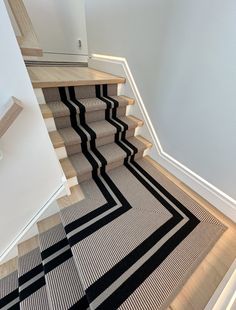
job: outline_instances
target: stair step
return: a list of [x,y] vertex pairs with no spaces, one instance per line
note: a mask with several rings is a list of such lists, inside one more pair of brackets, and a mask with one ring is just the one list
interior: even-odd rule
[[77,176],[77,173],[69,158],[65,158],[61,160],[60,159],[60,163],[62,167],[64,173],[67,179],[70,179]]
[[25,310],[32,308],[50,309],[50,304],[47,293],[45,277],[39,245],[38,236],[36,236],[18,245],[18,251],[19,255],[18,266],[19,288],[20,304],[20,309]]
[[71,250],[62,224],[60,223],[52,227],[53,219],[56,218],[55,223],[58,221],[58,214],[49,220],[48,227],[47,224],[47,219],[43,220],[44,228],[51,227],[44,232],[42,224],[39,228],[40,231],[39,238],[41,252],[45,275],[48,291],[50,296],[52,309],[68,309],[71,307],[75,307],[72,309],[84,309],[88,308],[88,303],[82,286],[76,266],[74,262]]
[[[59,101],[55,102],[51,102],[47,104],[39,104],[41,111],[46,123],[50,123],[50,129],[48,128],[51,132],[51,127],[52,125],[50,121],[54,121],[53,122],[55,128],[60,129],[71,127],[70,112],[66,105]],[[80,99],[80,101],[84,100],[83,104],[84,104],[86,110],[85,117],[86,123],[88,123],[105,120],[106,104],[99,99],[95,98],[91,98],[87,99]],[[115,99],[120,103],[116,111],[117,117],[121,117],[126,115],[126,109],[127,105],[130,105],[134,103],[134,100],[125,96],[110,96]],[[78,114],[76,116],[78,125],[80,123],[80,119],[79,108],[75,105],[74,105]]]
[[[122,165],[127,155],[125,151],[115,143],[110,143],[97,148],[98,152],[102,154],[102,156],[106,159],[107,163],[106,167],[106,171],[113,169]],[[68,157],[68,161],[70,161],[71,165],[74,169],[73,172],[74,174],[76,172],[79,183],[80,182],[90,179],[92,176],[92,172],[93,168],[89,161],[83,153],[79,153]],[[127,139],[127,140],[138,149],[138,153],[135,155],[135,159],[141,157],[148,145],[136,137],[131,137]],[[63,169],[66,174],[69,175],[69,169],[67,172]],[[100,160],[98,164],[100,168],[101,166]],[[72,172],[72,167],[71,169]]]
[[[43,116],[45,118],[69,116],[70,112],[68,108],[64,103],[59,100],[54,102],[49,102],[46,104],[41,104],[39,105]],[[84,99],[79,99],[80,102],[84,105],[86,112],[89,112],[101,110],[105,110],[107,107],[104,101],[101,100],[97,98],[88,98]],[[127,107],[125,106],[130,105],[134,104],[134,99],[124,96],[111,96],[111,97],[119,102],[119,107]],[[75,105],[78,115],[79,113],[79,108]]]
[[76,203],[77,203],[85,198],[84,195],[84,194],[81,189],[78,185],[77,185],[70,188],[71,194],[72,195],[61,197],[61,198],[57,200],[58,205],[61,209],[72,205]]
[[147,149],[151,149],[153,145],[151,142],[142,136],[141,135],[137,135],[136,138],[137,138],[144,144],[145,144]]
[[27,68],[33,87],[36,88],[60,87],[80,85],[89,85],[112,84],[125,83],[125,78],[120,77],[96,70],[88,67],[84,68],[80,67],[42,67],[32,66]]
[[[65,146],[67,151],[67,154],[70,155],[77,153],[81,151],[81,138],[72,127],[61,129],[57,130],[59,131],[54,131],[49,133],[51,140],[55,149]],[[116,127],[110,124],[108,121],[104,120],[104,121],[93,122],[88,125],[93,131],[96,135],[96,147],[103,145],[114,142],[115,135],[117,131]],[[143,126],[143,121],[133,116],[129,116],[125,117],[119,117],[120,120],[128,125],[128,129],[126,133],[126,137],[130,137],[134,135],[134,130],[139,126]],[[89,135],[88,139],[91,140],[91,138]]]
[[44,219],[37,222],[37,225],[39,233],[43,233],[60,224],[61,224],[61,220],[59,212],[54,214]]
[[18,279],[18,258],[16,257],[5,263],[0,266],[0,308],[7,309],[9,309],[15,307],[15,309],[19,309],[19,300]]

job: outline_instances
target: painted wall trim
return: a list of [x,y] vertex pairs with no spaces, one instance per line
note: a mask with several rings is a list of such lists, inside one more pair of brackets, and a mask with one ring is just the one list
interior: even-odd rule
[[[134,79],[126,59],[122,57],[118,57],[96,54],[91,54],[89,61],[89,66],[95,66],[98,70],[103,68],[99,64],[105,63],[116,64],[122,67],[125,75],[132,88],[137,103],[140,109],[151,136],[153,144],[157,151],[158,157],[153,159],[156,160],[173,174],[212,204],[224,214],[230,218],[234,221],[236,221],[236,201],[231,197],[216,187],[187,167],[175,159],[164,151],[159,138],[153,126],[150,118],[146,109],[140,93]],[[111,73],[116,74],[120,74],[120,72],[114,72],[114,67]],[[98,64],[96,67],[96,61]]]
[[30,229],[36,224],[39,219],[52,203],[52,202],[56,200],[60,194],[65,188],[67,183],[67,180],[66,180],[63,175],[62,179],[62,183],[55,191],[52,195],[45,203],[32,217],[28,222],[20,231],[8,246],[4,249],[0,255],[0,264],[1,264],[6,256],[16,247],[19,242]]

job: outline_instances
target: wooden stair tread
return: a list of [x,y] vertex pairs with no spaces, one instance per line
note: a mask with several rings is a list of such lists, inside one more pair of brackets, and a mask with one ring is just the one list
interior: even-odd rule
[[129,119],[135,123],[140,127],[142,127],[144,125],[144,121],[132,115],[127,116],[129,117]]
[[40,109],[43,117],[44,119],[51,118],[53,117],[53,113],[50,108],[48,104],[39,104]]
[[35,236],[18,244],[18,252],[19,256],[22,256],[33,250],[39,246],[38,237],[38,235]]
[[60,159],[60,163],[62,167],[64,173],[67,179],[73,178],[73,177],[77,176],[77,173],[72,164],[69,158],[65,158],[61,160]]
[[61,221],[59,213],[56,213],[38,222],[37,225],[39,233],[43,233],[48,230],[57,225],[61,223]]
[[81,190],[79,186],[80,185],[76,185],[76,186],[71,187],[70,192],[71,190],[71,195],[67,196],[65,196],[57,200],[57,202],[60,208],[62,209],[68,207],[77,203],[83,199],[84,199],[84,195]]
[[17,270],[18,266],[18,257],[15,257],[10,260],[0,265],[0,279],[4,278],[8,275],[12,273]]
[[59,131],[51,131],[53,132],[49,132],[49,135],[51,140],[54,147],[55,148],[59,148],[64,146],[64,140],[62,136],[60,135]]
[[44,88],[66,86],[92,85],[103,84],[110,84],[125,83],[125,78],[120,77],[116,76],[110,74],[86,67],[35,67],[27,67],[32,84],[34,88]]
[[129,105],[133,105],[135,102],[135,100],[134,99],[124,95],[119,96],[121,97],[125,100],[129,102],[128,103]]
[[147,150],[148,149],[152,148],[153,144],[148,140],[142,136],[141,135],[137,135],[136,138],[142,142],[142,143],[146,145]]

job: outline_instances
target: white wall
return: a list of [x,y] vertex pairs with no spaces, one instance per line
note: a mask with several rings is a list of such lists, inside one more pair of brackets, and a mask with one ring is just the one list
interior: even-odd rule
[[126,57],[153,124],[158,134],[164,151],[227,194],[236,199],[236,167],[235,163],[236,153],[236,57],[236,2],[232,0],[201,0],[197,1],[183,0],[176,1],[170,0],[122,0],[118,1],[100,0],[86,0],[86,12],[89,53]]
[[[36,33],[43,50],[46,57],[50,57],[50,55],[55,54],[53,59],[66,59],[71,60],[84,59],[75,55],[88,55],[87,44],[87,40],[84,5],[84,0],[23,0],[34,27]],[[82,48],[78,48],[78,39],[82,39]],[[70,57],[62,56],[69,53]]]
[[28,222],[46,202],[59,187],[62,183],[62,172],[47,133],[45,125],[40,112],[38,104],[27,73],[6,9],[2,0],[0,0],[0,40],[5,44],[1,44],[0,55],[0,106],[3,107],[11,96],[15,96],[23,102],[24,109],[13,125],[2,138],[0,142],[4,155],[3,159],[0,162],[0,257],[4,250],[20,232]]

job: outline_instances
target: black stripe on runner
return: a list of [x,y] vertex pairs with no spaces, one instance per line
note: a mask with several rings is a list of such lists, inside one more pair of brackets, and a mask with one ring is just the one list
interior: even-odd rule
[[[114,270],[113,268],[102,277],[99,279],[86,290],[86,292],[91,300],[91,301],[95,299],[96,297],[102,293],[102,291],[114,282],[114,279],[121,275],[122,274],[121,269],[122,271],[122,262],[123,266],[127,266],[127,262],[130,262],[130,257],[128,256],[126,257],[127,261],[120,262],[121,264],[117,264],[117,266],[114,266]],[[131,171],[148,190],[172,213],[169,205],[149,184],[133,169]],[[175,199],[171,199],[182,210],[193,222],[198,221],[195,216],[194,216],[184,207],[182,208],[180,203]],[[143,242],[137,250],[137,252],[141,249],[142,250],[146,252],[147,248],[144,250],[145,247]],[[146,243],[150,246],[150,248],[154,246],[157,241],[158,240],[152,240],[151,244]],[[173,211],[175,212],[174,216],[181,217],[178,219],[183,218],[177,213],[179,212]],[[140,257],[144,254],[140,254],[141,256],[137,255],[137,253],[134,256],[134,258]],[[168,192],[168,198],[171,198],[171,196]],[[129,166],[128,162],[126,162],[126,165]],[[146,173],[146,175],[145,176],[150,180]],[[99,96],[100,100],[103,97]],[[120,146],[120,141],[117,141],[119,144]],[[136,261],[134,260],[131,265]],[[163,191],[165,195],[167,193]],[[125,141],[123,140],[123,142],[127,142]],[[160,185],[159,188],[157,189],[160,189]],[[172,206],[171,209],[173,210]],[[97,92],[98,94],[98,89]],[[161,202],[160,200],[161,197]]]
[[95,309],[105,310],[116,309],[137,289],[148,277],[166,258],[194,229],[198,224],[200,220],[194,220],[189,221],[182,227],[169,239],[164,244],[157,252],[153,255],[136,271],[115,291],[102,303]]
[[88,301],[86,297],[87,296],[83,296],[78,302],[69,308],[69,310],[87,310],[89,307]]
[[[107,94],[107,84],[106,84],[104,85],[103,86],[103,96],[101,96],[100,86],[96,88],[96,93],[99,99],[106,103],[107,105],[107,110],[109,110],[108,106],[109,107],[111,107],[111,103],[112,101],[114,106],[111,113],[112,117],[111,118],[110,113],[106,113],[106,120],[111,123],[111,124],[117,128],[117,133],[115,136],[115,140],[116,144],[124,150],[127,155],[125,159],[124,160],[124,164],[128,162],[128,160],[132,158],[134,159],[134,155],[138,153],[138,149],[134,146],[129,143],[126,138],[126,133],[128,129],[128,125],[122,121],[118,118],[117,117],[117,107],[119,106],[119,102],[113,98],[109,97]],[[125,143],[131,147],[129,148],[121,143],[121,140],[127,142]]]
[[101,163],[101,172],[105,172],[105,167],[107,163],[106,159],[103,157],[101,153],[97,150],[95,142],[96,140],[96,134],[87,124],[85,120],[85,113],[86,111],[84,106],[81,102],[76,99],[75,91],[74,87],[69,87],[69,90],[70,100],[78,106],[80,111],[79,115],[80,119],[80,123],[81,125],[87,132],[90,136],[90,147],[93,152],[97,157]]
[[172,229],[181,221],[182,217],[173,217],[162,225],[140,244],[115,265],[95,282],[86,289],[86,293],[91,303],[96,297],[97,297],[116,280],[137,261]]
[[[114,105],[114,109],[112,106],[110,101],[108,101],[112,99],[108,98],[108,99],[101,97],[100,86],[96,86],[96,93],[97,97],[107,103],[107,107],[105,115],[107,120],[111,123],[117,128],[117,132],[116,141],[126,152],[128,157],[129,156],[133,156],[135,152],[134,146],[130,145],[128,145],[132,150],[133,152],[130,151],[125,144],[125,136],[123,133],[121,136],[123,144],[121,142],[118,138],[119,136],[118,134],[123,130],[124,126],[117,118],[115,123],[110,117],[110,109],[113,109],[112,114],[113,117],[116,118],[116,114],[117,102],[113,101]],[[190,221],[181,228],[184,233],[181,234],[182,238],[185,234],[188,235],[189,233],[187,227],[188,225],[192,226],[197,225],[199,221],[197,220],[196,219],[196,224],[192,217]],[[98,290],[97,293],[94,289],[95,287],[90,286],[86,292],[88,294],[90,302],[100,294]],[[170,209],[172,208],[176,214],[175,216],[169,220],[170,221],[180,221],[182,217],[180,216],[178,212],[176,212],[172,206],[169,206],[168,202],[160,196],[163,201],[161,202],[165,201],[166,206],[170,207]],[[108,183],[110,187],[110,182],[111,181],[109,177],[105,174],[104,173],[104,178]],[[109,284],[104,282],[104,286],[101,290],[101,293],[107,286],[108,288]],[[132,288],[131,290],[136,288],[133,287],[137,287],[137,282],[133,282],[135,283],[132,283]],[[107,277],[112,275],[114,278],[114,274],[108,272],[108,273],[105,274]],[[143,244],[141,244],[139,249],[140,251],[140,249],[144,251],[144,249],[142,249]],[[167,221],[164,225],[168,226],[170,225]],[[141,277],[143,276],[138,273],[137,273],[139,277],[143,278]],[[74,240],[74,244],[78,242],[78,240]],[[113,294],[109,297],[113,298],[112,296],[116,295],[115,293]],[[125,282],[120,288],[124,285],[126,285],[127,280]],[[174,236],[176,235],[176,239],[179,234],[176,233]],[[129,165],[127,160],[125,165]],[[109,298],[108,296],[107,302],[109,303]],[[163,229],[163,225],[159,228]],[[97,283],[99,281],[96,281],[93,285]],[[105,90],[104,95],[107,95]],[[170,231],[170,227],[168,227],[167,230],[169,229]],[[142,182],[144,182],[144,179],[142,179]],[[169,245],[168,244],[167,241],[165,244]],[[104,306],[105,304],[106,300],[103,304]],[[156,194],[160,195],[156,192],[155,196]],[[172,224],[174,225],[173,227],[177,224]],[[134,263],[132,261],[131,265]],[[144,281],[142,280],[141,284]],[[113,184],[115,187],[117,189],[115,185]],[[153,188],[150,186],[149,184],[150,188]],[[174,217],[176,216],[178,217],[176,218]],[[89,226],[87,229],[89,230]],[[154,244],[157,242],[156,240]],[[161,248],[163,249],[163,245]],[[133,158],[130,159],[133,160]],[[172,251],[171,249],[170,252]],[[123,273],[122,271],[121,274]],[[112,280],[111,283],[113,282]]]
[[[107,216],[99,220],[95,223],[88,227],[71,237],[69,239],[71,246],[72,246],[86,237],[112,220],[116,218],[118,214],[122,215],[125,210],[120,211],[116,210],[114,214],[110,214]],[[81,102],[76,99],[74,87],[69,87],[70,99],[73,102],[79,107],[80,111],[80,123],[83,127],[91,136],[91,140],[95,138],[95,134],[93,131],[85,122],[85,108]],[[99,99],[105,101],[107,105],[106,113],[108,117],[106,117],[108,121],[112,122],[112,125],[117,127],[117,131],[120,132],[122,131],[122,125],[127,131],[128,126],[125,122],[120,125],[115,123],[110,119],[109,113],[112,108],[112,106],[110,102],[101,97],[100,87],[98,84],[96,87],[96,94]],[[70,224],[66,225],[66,231],[70,232],[75,229],[82,224],[96,216],[97,212],[96,210],[94,213],[95,214],[89,213],[86,218],[76,220]],[[123,196],[105,172],[101,174],[108,184],[113,186],[113,190],[120,201],[123,201],[123,205],[127,204],[127,200]],[[113,115],[116,114],[116,110],[119,104],[118,101],[114,101]],[[103,156],[99,152],[94,145],[91,149],[96,152],[97,157]],[[169,204],[159,195],[159,200],[167,206]],[[127,155],[132,154],[126,148]],[[99,215],[101,214],[103,209],[99,209]],[[169,208],[172,212],[176,212]],[[122,122],[118,119],[117,120],[118,122]],[[104,88],[106,94],[106,88]],[[129,204],[129,210],[131,207]],[[178,215],[178,212],[175,213]]]
[[28,286],[21,291],[19,292],[20,300],[21,302],[34,293],[44,286],[46,285],[45,279],[43,275],[42,277],[38,279]]
[[20,310],[20,305],[18,301],[17,303],[9,308],[9,310]]
[[65,247],[69,245],[67,238],[65,238],[52,245],[48,248],[44,249],[41,253],[41,256],[43,260],[44,260],[53,254]]
[[[90,163],[93,169],[92,175],[95,182],[98,187],[108,202],[116,203],[113,198],[107,190],[104,185],[99,178],[97,174],[97,170],[99,167],[98,163],[96,161],[88,150],[86,141],[88,140],[86,135],[77,124],[77,118],[76,120],[77,111],[76,109],[70,102],[67,98],[66,92],[65,88],[59,87],[59,92],[61,97],[61,101],[69,108],[70,112],[70,117],[72,128],[76,131],[78,135],[80,135],[82,143],[81,144],[82,152]],[[83,114],[83,109],[82,111],[82,116]]]
[[[90,143],[90,151],[94,152],[94,153],[101,162],[102,164],[101,174],[106,181],[110,187],[113,186],[113,192],[116,191],[116,196],[122,204],[122,200],[125,204],[125,206],[123,206],[119,209],[114,211],[83,230],[68,238],[71,246],[72,246],[78,242],[94,232],[110,222],[125,212],[132,208],[131,207],[126,200],[122,194],[117,188],[110,178],[107,175],[105,171],[105,164],[106,160],[102,155],[96,148],[95,142],[93,140],[95,134],[89,126],[85,124],[85,107],[76,99],[75,92],[73,87],[69,88],[70,100],[78,106],[80,110],[80,124],[89,134],[91,138]],[[108,203],[110,204],[110,208],[116,205],[116,203],[112,197],[109,192],[96,174],[92,176],[105,198],[109,197]],[[72,104],[68,101],[66,95],[66,91],[60,91],[62,100],[70,110],[72,115],[73,114],[77,113],[75,106],[72,109]],[[80,224],[80,220],[74,222],[71,226],[66,225],[65,230],[69,232],[72,226],[74,229],[78,227],[77,225]],[[97,213],[102,214],[107,208],[103,206],[93,214],[88,215],[89,218],[94,217]],[[71,121],[73,118],[73,122],[72,126],[76,131],[79,135],[79,132],[75,129],[78,127],[76,117],[71,117]],[[87,148],[82,148],[83,153],[89,161],[88,154],[92,157]],[[91,163],[91,164],[93,168],[93,163]],[[82,129],[79,130],[82,131]]]
[[36,276],[40,273],[43,272],[43,268],[42,264],[40,264],[36,266],[24,274],[20,276],[18,282],[19,280],[19,286],[21,286],[25,283],[32,279],[32,278]]
[[116,205],[116,203],[105,203],[105,204],[92,211],[81,217],[68,224],[65,226],[65,230],[67,234],[79,227],[105,212]]
[[8,304],[18,298],[19,298],[19,295],[18,288],[14,290],[13,291],[2,298],[0,300],[0,308],[6,307]]
[[44,264],[43,263],[44,269],[45,274],[49,273],[51,271],[66,261],[72,257],[72,254],[71,249],[69,249],[67,250],[56,257],[50,261]]

